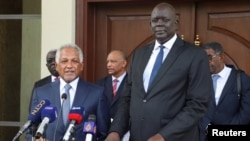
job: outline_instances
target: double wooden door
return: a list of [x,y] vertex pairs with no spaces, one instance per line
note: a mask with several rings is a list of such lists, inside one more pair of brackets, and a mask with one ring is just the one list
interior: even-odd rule
[[[106,66],[106,58],[108,53],[112,50],[117,49],[122,50],[130,57],[134,50],[140,46],[148,43],[154,40],[149,24],[151,11],[156,4],[164,1],[160,0],[151,1],[135,0],[113,0],[107,1],[83,0],[77,0],[77,22],[76,43],[84,49],[86,61],[85,70],[82,76],[86,79],[93,82],[107,75]],[[184,1],[178,0],[168,2],[175,6],[179,20],[179,26],[178,33],[185,41],[194,42],[198,34],[200,45],[209,41],[217,41],[222,44],[228,57],[227,62],[235,65],[250,74],[250,27],[250,1],[240,0],[236,2],[234,0],[220,1],[213,1],[209,0],[205,1]]]

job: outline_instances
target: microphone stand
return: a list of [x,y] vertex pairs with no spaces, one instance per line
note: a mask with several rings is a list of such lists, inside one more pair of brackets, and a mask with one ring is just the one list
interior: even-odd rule
[[46,124],[44,128],[43,138],[45,141],[46,137],[46,132],[48,124]]
[[35,141],[35,134],[37,129],[38,128],[34,126],[36,125],[32,125],[31,128],[32,141]]
[[38,139],[42,137],[44,141],[46,140],[46,130],[48,125],[45,125],[44,128],[44,132],[41,134],[36,135],[35,138]]
[[71,133],[72,141],[75,141],[76,132],[75,131],[75,127],[73,127],[71,131]]

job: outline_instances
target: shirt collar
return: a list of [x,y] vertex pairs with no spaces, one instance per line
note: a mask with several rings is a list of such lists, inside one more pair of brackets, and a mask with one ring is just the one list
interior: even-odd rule
[[59,79],[59,76],[57,77],[53,75],[51,75],[52,82],[54,82],[56,77],[57,78]]
[[112,82],[115,78],[116,79],[120,82],[122,81],[126,74],[126,73],[125,71],[122,75],[117,78],[112,75]]
[[[216,74],[218,75],[222,78],[226,78],[231,71],[231,68],[228,67],[224,65],[223,69],[218,73]],[[213,73],[212,76],[214,75]]]
[[[79,79],[79,77],[69,83],[74,91],[75,90],[76,90]],[[65,85],[66,85],[66,83],[63,79],[59,79],[60,81],[60,90],[63,90]]]
[[[165,46],[167,48],[168,48],[169,51],[172,47],[177,38],[177,36],[175,33],[174,36],[169,40],[162,45]],[[157,40],[155,42],[154,50],[155,50],[160,46],[161,46],[161,44],[159,44]]]

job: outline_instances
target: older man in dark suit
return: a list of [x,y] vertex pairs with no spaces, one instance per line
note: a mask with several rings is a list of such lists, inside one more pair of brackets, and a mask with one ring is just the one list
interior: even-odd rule
[[[96,133],[94,140],[100,141],[104,140],[107,134],[110,123],[110,118],[108,114],[109,110],[103,87],[87,82],[80,78],[80,74],[84,67],[83,54],[81,50],[77,45],[71,44],[66,44],[61,47],[57,50],[56,57],[56,68],[60,76],[59,80],[34,89],[32,101],[32,107],[34,107],[43,99],[48,99],[51,103],[51,105],[55,105],[59,111],[62,107],[62,113],[66,113],[65,103],[69,103],[68,107],[75,107],[80,106],[84,108],[83,118],[86,122],[88,120],[88,116],[92,114],[96,115],[96,122],[97,126]],[[48,124],[46,131],[45,138],[50,141],[61,141],[65,133],[69,123],[69,120],[67,123],[67,116],[65,119],[63,115],[66,114],[62,114],[52,123]],[[80,141],[85,140],[86,135],[83,131],[83,121],[75,126],[75,141]],[[63,104],[63,99],[61,98],[64,93],[68,94],[67,98]],[[68,93],[67,90],[66,85],[71,87],[70,88]]]
[[[117,111],[118,103],[120,96],[122,93],[124,86],[125,82],[127,79],[127,74],[126,70],[127,64],[127,57],[125,53],[120,50],[113,50],[108,54],[107,59],[107,67],[108,73],[109,75],[101,79],[96,82],[97,84],[104,87],[105,94],[108,100],[109,106],[110,106],[110,110],[111,122],[112,122],[116,112]],[[127,141],[129,137],[129,131],[123,138],[122,140],[125,141]]]
[[174,7],[167,3],[160,3],[152,10],[150,25],[156,39],[155,42],[149,44],[141,48],[136,49],[131,59],[131,64],[127,82],[125,85],[124,92],[121,96],[117,112],[111,125],[110,132],[106,140],[107,141],[119,141],[122,136],[126,132],[126,128],[130,125],[130,141],[199,141],[198,121],[205,113],[208,107],[210,96],[212,89],[212,83],[209,70],[209,65],[205,51],[189,43],[182,40],[176,33],[178,22]]
[[104,87],[106,97],[107,97],[110,107],[110,114],[111,118],[113,118],[117,109],[118,101],[123,89],[125,82],[127,78],[126,65],[127,67],[127,58],[124,52],[123,52],[119,50],[113,50],[108,54],[107,61],[107,67],[108,73],[109,75],[104,77],[104,78],[97,80],[97,84]]

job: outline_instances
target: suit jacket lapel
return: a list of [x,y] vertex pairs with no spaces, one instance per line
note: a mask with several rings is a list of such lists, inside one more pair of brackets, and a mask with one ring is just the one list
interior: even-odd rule
[[233,84],[236,80],[236,76],[234,71],[232,68],[231,74],[230,74],[228,79],[223,89],[219,100],[217,105],[218,105],[222,102],[226,95],[232,92],[234,87]]
[[[127,77],[127,72],[126,74],[121,82],[119,87],[117,91],[117,96],[113,98],[112,99],[112,95],[111,97],[112,101],[111,99],[112,103],[111,101],[111,106],[115,104],[118,100],[120,96],[122,93],[123,88],[125,81]],[[112,82],[112,79],[111,80]]]
[[[105,84],[106,86],[105,87],[107,88],[106,92],[108,96],[107,96],[110,106],[114,103],[113,94],[113,90],[112,86],[113,88],[112,77],[111,75],[107,78],[107,82]],[[117,93],[118,95],[118,92]]]
[[59,91],[60,87],[60,81],[56,81],[53,83],[49,83],[53,86],[51,87],[52,89],[53,94],[54,94],[58,96],[53,96],[50,98],[54,98],[55,106],[59,108],[61,108],[61,102],[60,89]]
[[[144,47],[144,51],[145,52],[141,53],[141,55],[143,62],[142,60],[140,65],[139,66],[140,71],[139,69],[140,74],[139,72],[140,76],[139,74],[138,79],[139,80],[143,83],[140,83],[141,86],[137,86],[143,89],[141,90],[144,91],[146,93],[144,88],[143,77],[144,71],[152,53],[152,51],[154,47],[155,42],[152,43]],[[145,94],[140,95],[143,97],[145,97]]]
[[[57,120],[58,120],[60,121],[55,121],[60,123],[62,123],[57,125],[61,126],[57,128],[59,129],[63,129],[61,128],[65,129],[66,127],[63,123],[62,116],[62,109],[63,111],[61,103],[60,87],[60,81],[55,81],[54,83],[50,83],[52,87],[51,86],[53,94],[57,95],[58,96],[53,96],[50,98],[54,99],[55,106],[59,109],[57,109],[60,117],[57,118]],[[60,111],[61,113],[59,113]]]
[[85,82],[81,79],[80,78],[77,85],[77,89],[75,94],[75,98],[74,98],[72,106],[80,106],[79,103],[84,103],[85,99],[86,101],[86,96],[88,96],[84,93],[88,93],[88,89],[87,85],[84,85]]
[[140,72],[141,75],[140,76],[143,82],[143,74],[147,64],[148,64],[148,62],[152,53],[152,51],[154,47],[155,42],[154,44],[154,42],[146,46],[143,54],[142,55],[142,60],[144,61],[141,61],[140,68],[139,66],[141,73]]

